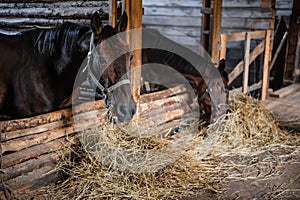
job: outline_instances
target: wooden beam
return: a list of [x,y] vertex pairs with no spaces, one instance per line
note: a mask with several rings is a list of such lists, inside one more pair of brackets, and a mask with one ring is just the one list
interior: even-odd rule
[[248,91],[248,87],[249,73],[249,64],[250,46],[251,38],[249,33],[246,33],[245,49],[244,58],[244,67],[243,84],[243,92],[245,95]]
[[[210,33],[210,19],[211,13],[203,12],[202,13],[202,15],[201,38],[202,47],[208,52],[210,51],[209,47],[210,39],[209,35]],[[203,0],[202,3],[202,11],[205,11],[206,10],[211,8],[211,1],[209,0]]]
[[269,71],[270,63],[270,59],[271,55],[270,54],[270,50],[271,30],[267,30],[266,32],[265,41],[265,50],[264,61],[263,74],[262,85],[262,89],[261,100],[266,100],[268,95],[269,79],[269,75],[270,69]]
[[220,60],[225,59],[226,59],[226,52],[227,40],[227,36],[226,34],[222,34],[221,37],[221,49],[220,56]]
[[[141,52],[142,44],[142,32],[137,30],[137,31],[132,32],[131,34],[127,34],[127,40],[132,49],[136,49],[133,53],[133,55],[132,70],[131,78],[133,95],[134,100],[138,103],[139,102],[140,94],[140,84],[141,76],[142,56]],[[125,9],[128,15],[128,20],[129,18],[127,30],[132,29],[138,29],[142,28],[142,14],[143,16],[142,0],[138,0],[134,1],[126,0],[125,3]],[[139,108],[135,117],[139,118]],[[129,38],[132,37],[134,38]]]
[[280,98],[290,95],[288,94],[292,94],[298,91],[300,91],[300,85],[299,83],[295,83],[293,84],[292,84],[286,87],[280,89],[272,93],[270,93],[270,97]]
[[220,38],[222,18],[222,0],[214,0],[213,7],[213,20],[212,39],[212,54],[211,52],[212,61],[214,64],[218,66],[220,58],[219,59],[220,54],[219,56],[220,51],[219,51],[221,43],[221,38]]
[[109,24],[113,27],[115,27],[117,23],[117,17],[118,19],[117,12],[117,0],[109,0]]
[[288,34],[288,32],[286,31],[276,51],[272,59],[270,66],[270,70],[272,70],[273,66],[274,65],[281,50],[283,46],[283,45],[285,42],[287,38]]

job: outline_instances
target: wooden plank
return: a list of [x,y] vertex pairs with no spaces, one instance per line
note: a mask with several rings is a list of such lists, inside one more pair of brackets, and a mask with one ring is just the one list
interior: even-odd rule
[[143,0],[143,5],[146,9],[147,6],[168,7],[185,7],[200,8],[202,6],[201,1],[197,0],[175,0],[177,1],[171,0]]
[[117,23],[118,16],[117,15],[117,0],[109,0],[109,24],[113,27],[115,27]]
[[12,179],[9,180],[5,182],[5,186],[9,188],[14,194],[23,195],[25,191],[32,191],[36,189],[46,185],[52,182],[58,181],[61,177],[58,169],[53,168],[53,166],[46,166],[44,167],[39,169],[33,172],[31,172],[23,176],[20,176],[16,178]]
[[[142,46],[142,32],[140,31],[134,31],[133,34],[132,38],[128,38],[129,40],[130,46],[134,49],[133,54],[134,54],[133,58],[134,58],[131,64],[132,72],[131,76],[132,78],[132,84],[133,98],[137,103],[139,102],[140,94],[140,86],[141,74],[142,58],[142,54],[141,50]],[[132,1],[126,1],[125,9],[129,11],[129,13],[130,29],[138,29],[142,28],[142,17],[143,15],[142,0],[138,0],[133,3]],[[137,118],[139,114],[139,113],[138,109],[136,115]]]
[[188,90],[187,89],[186,87],[182,85],[179,85],[172,88],[165,90],[160,91],[153,93],[146,94],[142,95],[140,99],[141,103],[149,103],[149,102],[158,100],[173,96],[184,93]]
[[246,32],[238,32],[240,33],[236,33],[226,34],[226,40],[227,42],[242,41],[246,39]]
[[[232,72],[228,75],[229,79],[229,80],[228,84],[232,83],[232,81],[236,78],[243,72],[244,66],[243,60],[242,60],[235,66]],[[256,58],[259,55],[264,51],[265,45],[265,41],[262,41],[261,43],[257,45],[253,51],[252,51],[250,55],[249,64],[251,64]]]
[[249,32],[251,39],[258,39],[265,38],[265,31],[251,31]]
[[[74,119],[73,117],[69,117],[58,121],[46,123],[35,127],[22,129],[23,130],[18,130],[7,132],[2,133],[0,138],[2,142],[13,139],[25,136],[29,136],[31,135],[40,133],[53,130],[57,128],[61,128],[66,127],[73,124],[74,123]],[[75,113],[77,118],[78,117],[84,117],[89,115],[89,112],[87,112],[88,108],[83,108],[87,105],[85,104],[80,105],[74,108]],[[98,114],[103,112],[107,112],[105,110],[101,111],[92,111],[92,113]],[[93,105],[90,103],[86,104],[89,105]],[[76,114],[76,113],[80,113],[81,114]]]
[[[95,123],[99,124],[103,123],[106,118],[107,111],[108,110],[104,109],[103,110],[93,111],[88,112],[80,114],[81,115],[75,116],[79,118],[78,119],[82,120],[82,124],[77,121],[76,125],[75,123],[70,125],[70,126],[44,132],[38,134],[30,135],[6,141],[1,143],[1,147],[2,153],[8,152],[11,151],[19,151],[26,148],[36,145],[40,144],[44,144],[56,139],[72,134],[78,131],[79,130],[87,128],[92,125],[95,125]],[[99,121],[95,122],[95,116],[96,114],[98,118],[102,120],[103,121]]]
[[226,59],[226,53],[227,39],[227,35],[225,34],[221,34],[221,49],[220,56],[220,60],[225,59]]
[[278,98],[282,98],[287,96],[293,93],[295,93],[299,91],[300,91],[300,83],[295,83],[293,84],[292,84],[288,86],[282,88],[272,93],[270,93],[270,97]]
[[269,28],[272,20],[271,18],[269,19],[260,19],[242,18],[225,18],[225,16],[222,20],[222,28],[234,28],[232,29],[242,28],[245,30],[257,29],[264,30]]
[[83,103],[76,106],[73,109],[69,108],[52,112],[32,117],[21,119],[20,119],[5,121],[0,122],[0,132],[2,133],[11,131],[20,130],[33,127],[40,125],[57,121],[62,120],[69,118],[74,114],[81,112],[92,110],[97,110],[105,107],[105,102],[102,100],[97,100],[99,101],[95,101]]
[[189,37],[196,38],[194,39],[198,38],[198,41],[201,35],[200,33],[200,29],[195,27],[174,26],[169,26],[163,25],[156,24],[158,25],[148,25],[144,27],[148,28],[152,28],[158,30],[162,35],[171,36],[180,36],[185,35]]
[[[28,2],[24,3],[24,1],[20,1],[18,0],[18,2],[11,3],[11,2],[0,3],[0,7],[3,9],[12,9],[10,8],[17,9],[23,9],[34,8],[32,9],[41,8],[48,8],[54,10],[52,9],[61,8],[67,8],[65,7],[72,8],[78,7],[82,8],[87,7],[96,9],[100,7],[100,8],[104,9],[105,12],[108,12],[108,6],[107,2],[91,1],[65,1],[55,2],[51,0],[48,0],[51,2],[47,3],[39,1],[33,2]],[[42,0],[44,1],[46,0]]]
[[189,7],[164,7],[150,6],[146,6],[144,10],[144,15],[149,16],[174,16],[195,17],[200,17],[201,15],[200,11],[199,13],[199,8]]
[[[98,8],[99,9],[103,8],[98,5],[97,6],[85,7],[68,7],[68,9],[64,9],[66,8],[61,6],[59,7],[54,8],[50,8],[45,6],[41,7],[27,8],[9,8],[5,9],[5,8],[0,9],[0,15],[3,19],[3,17],[12,18],[12,17],[19,18],[29,18],[33,17],[38,18],[50,18],[55,19],[53,18],[68,19],[90,19],[94,10]],[[109,10],[105,9],[104,8],[104,12]]]
[[220,55],[219,56],[220,50],[221,39],[220,36],[221,31],[222,15],[222,0],[214,0],[213,7],[213,18],[212,37],[212,43],[211,58],[213,63],[217,66],[219,65]]
[[277,10],[281,9],[285,9],[292,10],[293,6],[293,0],[277,0],[276,3],[276,8]]
[[[248,92],[251,92],[255,90],[261,89],[262,86],[261,85],[262,82],[260,81],[257,83],[255,83],[249,86],[248,87]],[[236,92],[242,92],[242,87],[238,87],[240,88],[236,88],[232,90],[229,91],[233,93]]]
[[200,27],[201,25],[201,19],[200,19],[197,17],[191,17],[175,16],[171,17],[167,16],[143,16],[143,24],[148,25],[153,25],[157,24],[166,25],[173,25],[177,26],[181,25],[193,27]]
[[250,0],[252,1],[246,0],[227,0],[223,2],[223,6],[224,8],[229,7],[229,8],[233,6],[234,5],[236,7],[251,8],[251,7],[256,8],[262,7],[261,6],[261,0]]
[[28,135],[36,134],[51,130],[61,127],[64,127],[69,125],[74,122],[72,117],[71,119],[61,120],[50,123],[44,124],[36,127],[25,129],[8,132],[2,133],[1,136],[1,142],[4,142],[11,139],[20,137]]
[[272,18],[272,9],[268,9],[257,7],[254,8],[248,7],[246,10],[245,7],[236,7],[236,5],[234,5],[230,7],[224,7],[222,12],[222,16],[225,18],[250,18],[254,19],[259,18]]
[[198,42],[196,39],[198,38],[194,37],[188,37],[183,35],[179,36],[171,35],[165,35],[167,38],[173,40],[175,42],[180,44],[184,46],[198,46],[199,43]]
[[249,66],[250,62],[249,64],[250,45],[251,37],[249,33],[246,33],[245,49],[244,58],[244,66],[243,83],[243,93],[246,94],[247,94],[248,90],[248,86],[249,72]]
[[287,38],[288,34],[287,30],[284,35],[277,49],[276,50],[276,51],[272,59],[270,66],[270,70],[272,70],[273,66],[274,65],[281,50],[283,46],[283,45],[285,42]]
[[7,168],[1,169],[0,180],[4,181],[28,174],[29,173],[46,166],[52,166],[54,169],[56,164],[60,159],[61,157],[62,156],[71,152],[70,150],[66,150],[63,152],[54,152],[46,154],[44,154],[38,157],[36,157],[25,162],[23,162]]
[[263,72],[262,85],[262,89],[261,100],[263,100],[267,99],[268,94],[269,82],[269,75],[270,57],[271,59],[270,50],[270,44],[271,30],[267,30],[266,32],[265,41],[265,48],[264,63]]
[[48,153],[60,150],[72,144],[65,139],[67,138],[60,138],[62,139],[57,139],[53,141],[49,142],[45,144],[42,144],[30,147],[21,151],[8,154],[1,157],[1,169],[3,169],[14,165],[23,162],[32,158],[37,157],[43,154]]

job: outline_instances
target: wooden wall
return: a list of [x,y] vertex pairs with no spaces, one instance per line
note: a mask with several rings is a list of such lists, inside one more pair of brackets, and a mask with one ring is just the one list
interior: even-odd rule
[[293,0],[276,0],[276,6],[275,4],[276,10],[276,14],[277,18],[283,17],[287,25],[289,25],[289,20],[292,13],[293,4]]
[[[144,13],[143,20],[143,24],[147,27],[152,27],[160,29],[165,35],[170,37],[179,42],[188,46],[192,44],[185,40],[181,41],[179,36],[163,29],[172,29],[184,34],[194,39],[200,43],[201,27],[202,15],[201,11],[202,5],[202,0],[143,0]],[[228,33],[245,31],[256,30],[264,30],[270,27],[272,20],[272,9],[269,7],[262,7],[262,0],[223,0],[222,21],[221,33]],[[279,5],[283,8],[284,2]]]
[[15,30],[22,29],[34,26],[44,27],[48,27],[57,25],[62,23],[66,21],[89,24],[91,15],[94,11],[102,9],[106,12],[108,11],[108,1],[93,1],[89,0],[85,1],[77,1],[73,0],[65,1],[61,0],[51,1],[34,1],[30,0],[24,1],[5,1],[1,0],[0,3],[0,28],[6,30]]
[[[143,20],[143,24],[145,27],[156,28],[160,30],[164,35],[184,45],[186,45],[195,49],[199,48],[199,46],[190,40],[183,39],[182,34],[184,34],[190,37],[200,43],[201,17],[200,11],[202,6],[201,0],[143,0],[144,13]],[[175,31],[169,31],[170,29]],[[179,33],[173,32],[178,31]]]

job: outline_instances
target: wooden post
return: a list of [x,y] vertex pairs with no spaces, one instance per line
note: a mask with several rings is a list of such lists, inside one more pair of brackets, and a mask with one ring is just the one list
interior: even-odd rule
[[262,91],[261,100],[266,100],[267,96],[268,96],[269,78],[269,64],[271,55],[270,54],[270,44],[271,30],[267,30],[266,32],[265,41],[265,46],[264,63],[263,74],[262,87]]
[[[142,44],[142,35],[141,31],[136,31],[131,34],[127,34],[127,40],[130,45],[133,49],[138,49],[133,52],[133,60],[132,65],[133,69],[132,78],[133,97],[136,102],[137,102],[139,101],[140,91],[141,67],[142,63],[142,56],[141,52]],[[128,23],[128,30],[131,29],[138,29],[142,27],[142,17],[143,13],[142,4],[142,0],[138,0],[134,1],[126,0],[125,4],[126,2],[125,9],[128,15],[129,20]],[[131,36],[135,38],[130,38]]]
[[202,3],[202,22],[201,39],[202,47],[208,52],[210,52],[209,46],[210,42],[210,36],[209,38],[210,30],[210,17],[212,13],[211,12],[211,1],[209,0],[203,0]]
[[249,71],[249,63],[250,51],[250,47],[251,37],[249,33],[250,32],[246,32],[245,48],[244,59],[244,65],[243,82],[243,88],[242,90],[245,95],[248,91],[248,87]]
[[109,0],[109,24],[113,27],[115,27],[117,23],[117,17],[118,19],[117,12],[117,0]]
[[221,49],[220,56],[220,60],[222,59],[226,59],[226,52],[227,40],[227,36],[226,34],[222,34],[221,37]]
[[219,52],[220,54],[220,47],[219,49],[221,42],[221,37],[220,39],[222,16],[222,0],[214,0],[213,7],[213,20],[212,39],[212,43],[211,47],[212,53],[211,51],[212,62],[218,66],[220,57]]

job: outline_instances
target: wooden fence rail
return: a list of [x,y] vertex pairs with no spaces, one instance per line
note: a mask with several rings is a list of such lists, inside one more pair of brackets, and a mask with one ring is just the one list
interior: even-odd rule
[[[270,43],[271,39],[271,30],[267,30],[265,31],[256,31],[244,32],[228,34],[221,34],[221,44],[220,59],[226,58],[226,50],[227,42],[241,41],[245,41],[245,48],[244,59],[239,62],[234,68],[232,72],[229,75],[229,85],[235,79],[243,72],[243,79],[242,92],[247,93],[255,89],[262,88],[262,94],[261,99],[263,100],[267,98],[268,87],[269,79],[270,63],[271,55],[271,47]],[[248,85],[249,71],[249,66],[261,53],[265,52],[264,55],[263,80],[258,83],[256,83],[250,86]],[[257,45],[251,53],[250,51],[250,45],[251,41],[256,39],[263,39],[262,42]]]

